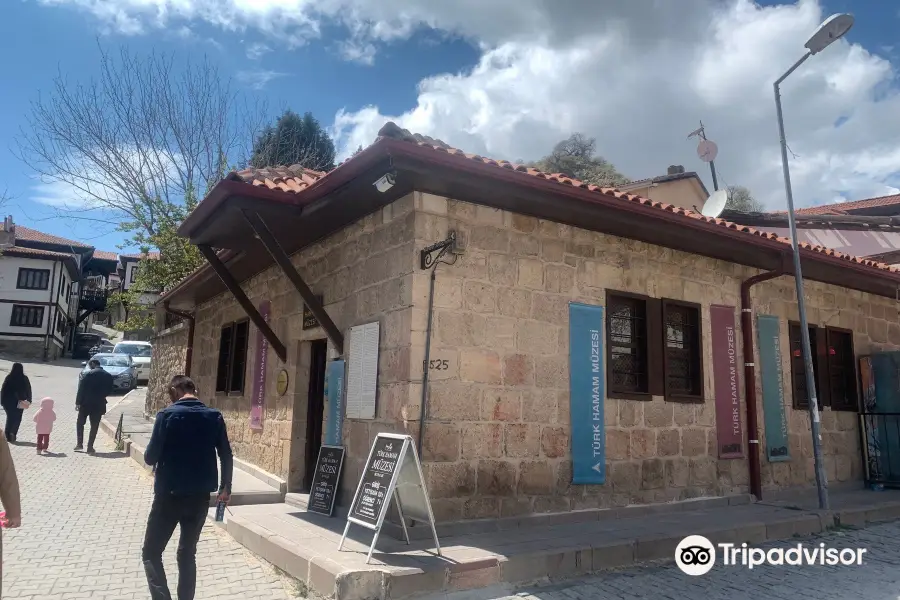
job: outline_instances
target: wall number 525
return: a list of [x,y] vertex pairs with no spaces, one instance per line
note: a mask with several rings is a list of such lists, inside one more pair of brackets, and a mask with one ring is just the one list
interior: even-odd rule
[[449,364],[448,360],[444,359],[436,359],[434,360],[430,360],[429,365],[429,370],[449,370]]

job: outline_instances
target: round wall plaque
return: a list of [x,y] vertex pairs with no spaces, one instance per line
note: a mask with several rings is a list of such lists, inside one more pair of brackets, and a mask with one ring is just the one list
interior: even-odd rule
[[277,380],[277,392],[279,396],[283,396],[286,392],[288,388],[289,380],[288,372],[284,368],[278,373]]

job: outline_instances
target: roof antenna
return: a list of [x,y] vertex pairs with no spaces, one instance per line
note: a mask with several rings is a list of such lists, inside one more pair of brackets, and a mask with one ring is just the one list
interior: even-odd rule
[[719,191],[716,171],[714,161],[718,152],[718,148],[714,141],[708,140],[705,133],[705,129],[701,120],[700,127],[689,134],[687,138],[698,137],[699,141],[697,149],[697,155],[702,161],[710,164],[710,167],[714,190]]

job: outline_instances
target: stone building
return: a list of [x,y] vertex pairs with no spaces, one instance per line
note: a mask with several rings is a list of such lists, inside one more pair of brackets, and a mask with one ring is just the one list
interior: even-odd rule
[[[183,369],[186,352],[202,396],[224,412],[237,456],[288,480],[289,491],[304,491],[331,409],[322,400],[325,362],[350,355],[350,328],[379,322],[376,402],[372,419],[342,408],[341,444],[347,448],[340,501],[349,502],[374,435],[380,432],[405,432],[419,439],[426,340],[430,338],[423,450],[424,469],[436,517],[442,521],[502,517],[684,499],[813,485],[814,479],[811,443],[788,240],[630,194],[465,153],[387,124],[374,144],[328,174],[287,167],[241,171],[220,182],[180,229],[212,261],[162,296],[158,309],[190,314],[192,323],[157,332],[148,412],[164,402],[164,380]],[[857,416],[856,358],[900,346],[896,295],[900,274],[888,266],[805,244],[802,254],[828,478],[832,483],[862,478]],[[267,341],[261,424],[250,425],[254,383],[260,376],[258,346]],[[457,239],[435,268],[425,264],[423,250],[452,236]],[[597,320],[599,333],[587,339],[573,317],[580,306]],[[594,349],[589,385],[575,392],[582,361]],[[429,290],[434,272],[433,309],[429,334]],[[582,428],[599,419],[586,443]]]

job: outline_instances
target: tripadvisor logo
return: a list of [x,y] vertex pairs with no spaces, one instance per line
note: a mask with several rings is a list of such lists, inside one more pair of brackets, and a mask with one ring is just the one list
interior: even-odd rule
[[680,570],[688,575],[697,576],[707,574],[716,563],[717,553],[723,566],[743,566],[749,569],[764,565],[784,566],[824,565],[831,566],[857,566],[863,564],[862,559],[867,550],[863,548],[831,548],[822,543],[812,546],[801,544],[785,548],[776,548],[766,549],[751,547],[746,544],[722,543],[715,545],[703,536],[694,535],[684,538],[675,549],[675,561]]

